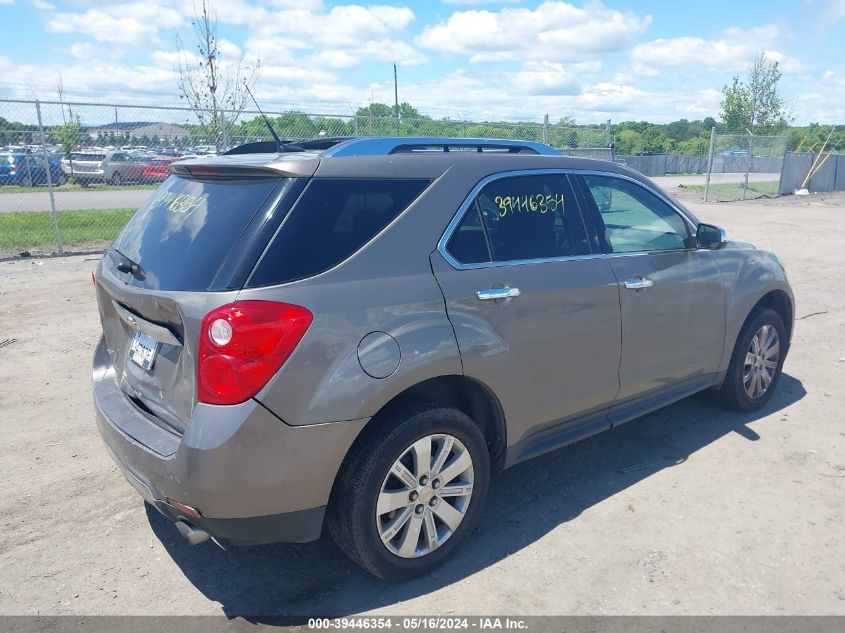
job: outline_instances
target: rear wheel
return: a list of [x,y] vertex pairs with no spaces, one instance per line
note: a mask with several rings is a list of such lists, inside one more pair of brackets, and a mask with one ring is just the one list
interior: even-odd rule
[[355,449],[340,473],[330,508],[328,524],[333,537],[343,552],[368,571],[381,578],[398,579],[413,577],[427,572],[446,561],[477,525],[489,485],[490,469],[486,442],[478,426],[460,410],[429,403],[396,411],[385,424],[374,428]]
[[56,181],[57,186],[62,186],[68,183],[68,176],[63,172],[58,175],[57,182]]
[[780,377],[786,350],[785,326],[779,314],[772,309],[764,308],[754,312],[743,327],[738,337],[727,373],[719,393],[721,401],[731,408],[743,411],[751,411],[762,407],[772,395]]
[[120,185],[122,182],[122,177],[120,173],[118,172],[114,172],[111,177],[110,181],[112,185]]

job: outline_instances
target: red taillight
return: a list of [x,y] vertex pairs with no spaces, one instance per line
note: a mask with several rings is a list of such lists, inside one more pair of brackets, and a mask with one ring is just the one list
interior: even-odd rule
[[247,400],[260,390],[288,358],[299,343],[313,320],[313,314],[305,308],[288,304],[263,301],[242,301],[223,306],[210,312],[204,317],[200,333],[198,363],[198,401],[214,404],[236,404]]

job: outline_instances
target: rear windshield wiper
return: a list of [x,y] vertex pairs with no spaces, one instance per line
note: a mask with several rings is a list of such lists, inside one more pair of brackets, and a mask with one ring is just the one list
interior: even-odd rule
[[116,267],[119,272],[130,273],[136,278],[140,280],[144,279],[145,275],[139,264],[138,264],[113,247],[109,247],[106,251],[116,263]]

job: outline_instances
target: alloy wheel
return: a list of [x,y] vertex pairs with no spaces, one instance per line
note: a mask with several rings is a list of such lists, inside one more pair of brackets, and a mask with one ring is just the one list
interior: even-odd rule
[[779,355],[779,336],[776,328],[770,324],[763,324],[752,339],[746,355],[743,371],[743,383],[746,394],[752,399],[759,399],[767,392],[773,381],[778,367]]
[[376,506],[376,522],[381,541],[390,552],[402,558],[416,558],[427,555],[444,544],[455,532],[463,520],[472,496],[474,477],[472,456],[464,444],[454,436],[446,434],[432,434],[419,439],[406,449],[393,464],[381,487]]

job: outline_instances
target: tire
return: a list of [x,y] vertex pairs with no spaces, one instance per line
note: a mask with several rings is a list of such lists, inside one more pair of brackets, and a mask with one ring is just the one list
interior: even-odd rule
[[32,179],[30,175],[26,174],[21,177],[21,186],[24,187],[32,187],[33,183]]
[[122,178],[120,173],[118,172],[114,172],[111,177],[109,182],[113,185],[118,186],[122,184]]
[[[374,421],[345,461],[338,476],[329,506],[328,527],[339,548],[365,570],[382,579],[401,580],[424,574],[446,561],[475,528],[480,518],[490,481],[490,460],[484,436],[477,425],[460,410],[434,403],[420,403],[395,410]],[[416,468],[415,445],[423,456],[427,437],[430,441],[430,461],[427,468]],[[407,467],[401,474],[416,480],[416,488],[402,483],[394,471],[402,459]],[[445,449],[449,456],[437,471],[439,453]],[[393,506],[396,498],[397,508],[377,515],[377,511]],[[444,473],[448,479],[438,485],[437,473]],[[471,467],[465,471],[466,459],[465,450],[471,460]],[[453,494],[469,490],[469,495]],[[433,543],[429,538],[432,533],[436,534]]]
[[68,177],[65,173],[61,173],[58,177],[56,182],[57,186],[63,186],[68,183]]
[[[747,412],[759,409],[771,398],[779,380],[787,350],[786,330],[783,321],[778,313],[768,308],[760,308],[752,312],[740,332],[735,345],[727,373],[718,394],[720,401],[729,408],[740,411]],[[774,331],[775,340],[767,347],[765,346]],[[753,372],[759,373],[758,383],[754,381]],[[776,356],[771,352],[776,348]]]

